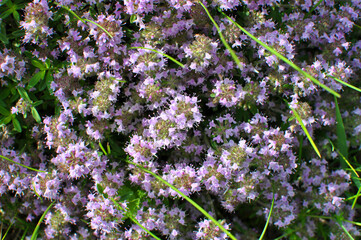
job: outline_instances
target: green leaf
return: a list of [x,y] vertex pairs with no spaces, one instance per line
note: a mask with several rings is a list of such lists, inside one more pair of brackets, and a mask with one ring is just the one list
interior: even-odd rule
[[46,70],[47,69],[49,69],[51,65],[51,62],[49,58],[48,57],[45,61]]
[[0,125],[2,124],[6,124],[5,125],[9,123],[11,120],[12,122],[13,116],[14,115],[10,115],[4,118],[0,121]]
[[5,240],[5,238],[7,235],[13,223],[13,221],[10,221],[10,223],[4,235],[3,235],[1,240]]
[[108,154],[105,150],[102,144],[101,143],[100,141],[99,144],[99,145],[101,149],[104,154],[104,155],[108,155]]
[[11,114],[10,111],[5,108],[1,106],[0,107],[0,114],[1,114],[5,116],[9,116]]
[[18,92],[21,97],[22,98],[27,101],[31,103],[32,103],[32,102],[27,93],[25,89],[21,87],[18,87],[16,88]]
[[49,93],[52,93],[51,84],[53,80],[53,75],[49,72],[51,71],[47,71],[45,78],[46,85],[49,91]]
[[13,116],[12,121],[13,125],[15,130],[18,132],[22,132],[22,129],[20,123],[15,116],[14,118]]
[[31,111],[33,118],[37,121],[35,122],[41,123],[41,118],[35,107],[31,107]]
[[12,9],[8,9],[8,10],[4,12],[0,15],[0,19],[4,19],[7,18],[11,13],[12,15],[13,10]]
[[134,189],[134,187],[124,185],[119,189],[118,193],[119,201],[126,201],[128,202],[127,206],[128,210],[132,215],[136,215],[141,206],[140,205],[142,201],[143,203],[143,198],[145,197],[146,193],[143,191],[138,189]]
[[[5,99],[9,96],[11,92],[9,88],[3,88],[2,90],[1,88],[0,95],[0,99]],[[10,86],[7,86],[11,88],[12,88],[11,84]]]
[[17,23],[21,22],[20,21],[20,16],[18,12],[17,11],[13,11],[13,16]]
[[11,38],[12,39],[18,38],[24,36],[25,34],[25,30],[21,29],[19,30],[17,30],[9,34],[9,35]]
[[43,62],[42,62],[38,60],[34,59],[32,60],[31,61],[32,65],[40,69],[41,70],[46,70],[46,67],[45,67]]
[[6,4],[9,9],[15,9],[13,8],[15,4],[10,0],[5,2],[7,3]]
[[36,190],[36,188],[35,181],[32,182],[34,192],[36,196],[40,199],[41,203],[43,203],[43,199],[42,198],[38,193]]
[[361,183],[359,179],[360,176],[359,175],[356,170],[351,164],[345,156],[341,153],[339,149],[334,147],[334,145],[330,139],[328,139],[329,143],[331,144],[332,150],[333,151],[335,151],[336,150],[339,156],[340,161],[342,166],[344,166],[343,169],[346,169],[346,163],[349,166],[352,172],[351,175],[351,177],[356,186],[359,188],[361,187]]
[[[132,215],[128,213],[128,217],[136,224],[140,227],[151,236],[157,240],[162,240],[159,238],[146,228]],[[116,201],[115,202],[114,198],[110,198],[111,200],[119,209],[124,211],[124,210],[120,204]]]
[[31,105],[34,107],[38,106],[43,103],[43,100],[40,100],[35,102]]
[[44,79],[46,71],[44,70],[37,72],[31,79],[28,84],[27,88],[28,90],[34,87],[39,81]]
[[104,188],[98,183],[96,186],[96,187],[98,191],[102,196],[103,194],[105,198],[108,198],[108,195],[104,193]]
[[308,18],[311,13],[323,2],[323,0],[319,0],[311,9],[312,10],[308,10],[310,11],[305,15],[303,19],[304,19]]
[[354,240],[353,236],[349,233],[349,232],[344,226],[340,220],[337,221],[340,226],[345,233],[349,238],[349,239]]
[[111,154],[111,149],[109,143],[107,143],[107,150],[108,154]]
[[3,0],[0,4],[0,6],[2,6],[6,4],[9,0]]
[[[136,224],[140,227],[146,232],[154,238],[158,240],[160,240],[160,238],[159,238],[146,228],[136,219],[130,211],[128,211],[121,206],[114,198],[110,197],[110,199],[114,204],[115,205],[122,211],[126,213],[125,215]],[[109,197],[108,195],[104,193],[104,191],[103,187],[99,184],[96,185],[96,186],[99,193],[104,197],[108,199]],[[127,207],[129,207],[129,204],[127,204]]]
[[131,15],[130,19],[130,23],[134,23],[137,17],[134,13],[133,15]]
[[0,39],[4,44],[8,44],[9,42],[8,37],[7,39],[6,33],[1,33],[0,31]]

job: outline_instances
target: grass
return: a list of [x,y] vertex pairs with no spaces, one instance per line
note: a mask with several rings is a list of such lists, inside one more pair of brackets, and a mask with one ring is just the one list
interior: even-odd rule
[[[357,194],[347,199],[353,201],[352,208],[354,208],[361,191],[361,183],[357,171],[348,160],[349,156],[346,132],[337,98],[342,96],[332,89],[323,84],[311,75],[299,67],[274,49],[258,39],[235,21],[220,10],[220,13],[230,21],[249,37],[278,58],[286,63],[300,74],[334,96],[336,122],[336,131],[337,139],[335,147],[331,141],[332,149],[337,151],[342,169],[350,168],[354,180],[355,185],[359,188]],[[207,218],[231,239],[234,240],[237,238],[228,230],[215,218],[193,200],[167,181],[157,174],[140,165],[126,159],[126,163],[134,166],[145,173],[152,175],[155,179],[176,192],[202,214]],[[230,46],[226,40],[220,28],[206,7],[200,1],[199,3],[205,11],[207,15],[217,30],[219,37],[221,41],[240,70],[244,68],[235,51]],[[109,198],[118,209],[126,213],[127,217],[135,224],[145,231],[148,235],[156,239],[161,239],[145,227],[137,220],[133,214],[122,207],[115,199],[108,196],[98,183],[97,188],[98,192],[105,198]],[[296,109],[290,107],[294,116],[301,127],[314,150],[319,158],[322,158],[321,154],[315,143],[304,124],[302,119]],[[345,219],[341,216],[328,217],[308,215],[308,216],[336,221],[344,232],[350,239],[354,239],[342,222],[348,222],[361,227],[361,223],[350,221]],[[69,8],[64,6],[60,6],[76,18],[82,22],[89,22],[97,26],[111,38],[114,38],[106,29],[97,23],[91,20],[79,17],[76,13]],[[36,226],[32,235],[31,240],[35,240],[39,233],[40,226],[46,215],[51,209],[56,202],[52,202],[40,218]],[[186,66],[174,58],[158,50],[144,47],[130,47],[130,49],[142,49],[154,52],[162,55],[181,67]],[[265,237],[267,229],[269,225],[274,207],[275,197],[273,193],[272,201],[266,223],[259,239],[261,240]],[[45,75],[45,70],[34,76],[28,86],[27,90],[35,86]],[[45,171],[39,170],[16,162],[4,156],[0,155],[2,159],[36,172],[48,173]],[[361,89],[356,87],[337,78],[329,75],[329,77],[342,84],[356,91],[361,92]],[[36,109],[32,106],[31,112],[36,122],[41,123],[41,118]],[[18,132],[22,130],[19,122],[16,118],[12,118],[13,125]],[[32,102],[23,88],[17,88],[20,95],[24,98]],[[99,143],[101,149],[106,156],[112,153],[108,144],[107,150]],[[311,9],[307,15],[311,14],[324,0],[319,0]],[[12,225],[10,223],[2,239],[6,237]],[[300,146],[299,156],[300,160],[302,156],[302,146]],[[34,188],[35,195],[42,200]],[[304,143],[302,138],[300,144]]]

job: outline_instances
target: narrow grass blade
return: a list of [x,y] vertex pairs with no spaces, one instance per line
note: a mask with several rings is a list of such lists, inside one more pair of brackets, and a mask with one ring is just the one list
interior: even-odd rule
[[361,187],[359,187],[358,190],[357,195],[356,193],[352,206],[352,208],[353,210],[357,202],[358,198],[361,194],[360,195],[361,189]]
[[343,169],[346,169],[346,163],[349,166],[352,171],[351,176],[352,179],[355,184],[358,188],[361,188],[361,183],[359,174],[358,174],[356,169],[352,166],[345,156],[336,148],[335,149],[334,145],[330,139],[328,139],[328,140],[332,147],[332,151],[334,151],[336,150],[340,157],[341,165]]
[[343,225],[341,221],[338,222],[338,223],[347,236],[352,240],[354,240],[354,238],[352,236],[348,231]]
[[[136,224],[140,227],[151,236],[156,239],[158,240],[162,240],[159,238],[151,232],[140,223],[137,219],[132,216],[134,215],[128,214],[128,217]],[[113,203],[120,209],[124,211],[126,211],[112,198],[110,198]]]
[[28,225],[24,232],[21,238],[21,240],[24,240],[28,231],[29,227]]
[[109,143],[107,143],[107,150],[108,154],[111,154],[111,149]]
[[360,29],[361,29],[361,26],[358,25],[354,23],[354,27],[355,26]]
[[107,150],[106,152],[102,144],[101,143],[100,141],[99,144],[99,145],[101,149],[105,156],[106,155],[107,156],[108,155]]
[[361,92],[361,89],[356,87],[352,85],[337,78],[330,75],[326,75],[329,77],[342,84],[346,86],[359,92]]
[[184,68],[184,64],[183,64],[177,60],[170,56],[162,52],[155,49],[148,48],[144,47],[131,47],[128,49],[142,49],[152,51],[156,53],[160,54],[169,59],[181,67]]
[[343,220],[347,222],[348,222],[354,225],[361,226],[361,223],[360,222],[356,222],[345,219]]
[[210,19],[216,28],[222,42],[229,52],[230,52],[231,56],[241,70],[243,69],[243,66],[240,61],[236,54],[232,49],[225,39],[219,27],[213,18],[210,14],[208,10],[204,5],[203,3],[199,1],[199,4],[203,7],[207,14]]
[[36,240],[40,226],[46,215],[50,210],[51,208],[55,203],[56,202],[52,202],[45,211],[42,215],[37,224],[32,235],[31,240]]
[[265,225],[262,233],[259,239],[260,240],[262,240],[266,232],[271,216],[273,209],[274,203],[275,197],[274,199],[274,195],[273,193],[273,197],[270,211]]
[[303,123],[302,119],[301,118],[296,110],[290,107],[293,112],[294,115],[299,123],[301,127],[305,133],[312,146],[319,157],[321,158],[321,155],[317,147],[309,133],[307,129]]
[[[126,213],[129,218],[136,224],[151,236],[156,239],[158,240],[162,240],[159,238],[142,225],[132,214],[121,206],[118,202],[113,199],[115,198],[110,197],[110,199],[114,204],[116,206],[122,211]],[[107,194],[105,194],[103,189],[98,183],[97,185],[97,189],[100,194],[102,194],[103,197],[108,199],[109,198]]]
[[102,30],[111,38],[113,38],[113,36],[105,29],[100,25],[97,23],[91,20],[79,17],[77,14],[67,7],[61,5],[56,3],[56,4],[70,13],[74,16],[79,20],[83,22],[89,22],[94,24]]
[[310,10],[304,17],[303,19],[309,18],[307,17],[323,2],[323,0],[319,0]]
[[0,155],[0,158],[2,158],[14,164],[17,164],[18,165],[26,168],[33,171],[46,173],[48,172],[32,168],[22,164],[14,161],[4,156]]
[[41,203],[43,203],[43,200],[41,196],[37,193],[36,189],[35,182],[32,183],[34,192],[36,196],[40,199]]
[[354,195],[345,199],[347,201],[354,199],[360,196],[361,196],[361,193],[360,195],[361,190],[359,189],[357,193],[357,194]]
[[2,238],[2,240],[4,240],[8,233],[13,223],[11,220],[10,224]]
[[360,177],[356,170],[355,169],[345,157],[341,152],[337,150],[337,151],[341,157],[344,161],[351,169],[354,175],[355,174],[358,178]]
[[225,233],[227,234],[227,236],[233,240],[238,240],[226,229],[215,219],[194,201],[184,194],[171,184],[153,172],[146,169],[140,165],[132,162],[128,160],[126,160],[128,163],[133,165],[137,167],[143,171],[149,174],[150,174],[158,180],[169,187],[173,190],[175,191],[185,199],[209,219]]
[[253,40],[265,48],[280,59],[296,70],[314,83],[330,93],[339,98],[341,94],[339,94],[330,88],[320,82],[308,73],[304,71],[299,67],[271,47],[259,40],[257,38],[242,27],[232,19],[228,16],[222,12],[221,11],[222,15],[223,15],[239,28],[247,35]]
[[334,145],[330,139],[328,139],[328,140],[332,147],[332,151],[336,150],[337,152],[344,161],[351,169],[354,174],[359,178],[360,177],[356,170],[350,163],[347,159],[338,149],[334,147]]
[[[337,123],[336,128],[337,141],[336,143],[337,147],[342,155],[346,158],[348,158],[348,152],[346,135],[344,126],[338,103],[336,96],[334,99],[335,101],[336,119]],[[344,161],[341,161],[341,167],[343,168],[347,167],[346,166]]]

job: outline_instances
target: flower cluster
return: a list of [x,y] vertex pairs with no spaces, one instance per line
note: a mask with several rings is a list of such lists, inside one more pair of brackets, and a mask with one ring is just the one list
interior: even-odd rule
[[[44,220],[45,228],[37,234],[43,239],[148,239],[154,234],[163,239],[228,239],[227,234],[212,221],[205,218],[181,196],[190,197],[215,218],[222,219],[219,223],[237,238],[257,238],[263,229],[253,223],[265,222],[270,214],[268,239],[283,235],[293,239],[329,238],[336,239],[361,235],[354,225],[359,214],[345,198],[354,199],[353,194],[360,183],[356,176],[360,165],[357,161],[361,140],[361,113],[358,76],[361,68],[361,51],[360,28],[361,4],[357,1],[255,1],[210,0],[202,2],[208,13],[198,1],[188,0],[64,1],[35,0],[29,3],[19,0],[11,6],[10,1],[0,7],[10,14],[2,14],[0,37],[0,146],[0,218],[5,224],[14,222],[19,229],[32,228],[51,203]],[[292,66],[250,38],[249,33],[294,63]],[[217,28],[207,15],[212,14]],[[226,18],[220,11],[225,11],[231,18]],[[224,44],[224,40],[231,46],[232,52]],[[178,191],[169,187],[164,181],[174,186]],[[346,97],[334,98],[332,94]]]

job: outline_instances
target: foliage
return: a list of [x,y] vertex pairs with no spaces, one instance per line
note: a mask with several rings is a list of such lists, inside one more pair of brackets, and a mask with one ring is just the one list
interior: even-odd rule
[[198,2],[187,0],[155,1],[151,0],[89,1],[1,0],[0,6],[0,217],[3,238],[10,239],[296,239],[356,239],[360,236],[359,227],[360,164],[361,124],[360,92],[361,4],[357,1],[305,1],[283,0],[256,1],[212,0]]

